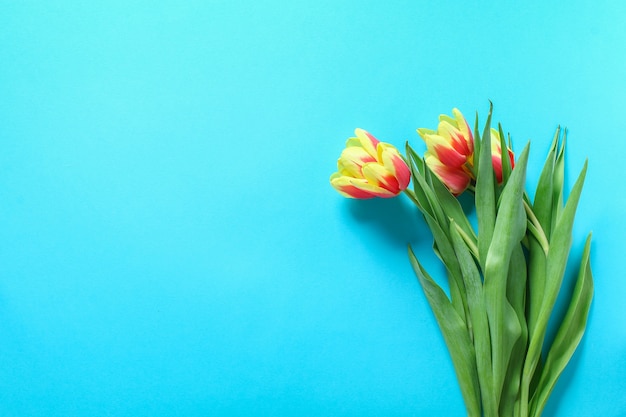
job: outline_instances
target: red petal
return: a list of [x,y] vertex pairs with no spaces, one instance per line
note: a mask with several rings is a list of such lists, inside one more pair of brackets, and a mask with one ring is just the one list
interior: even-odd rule
[[341,191],[347,194],[353,198],[360,199],[370,199],[375,197],[376,196],[368,192],[356,187],[352,185],[346,185],[348,186],[344,186],[338,187]]
[[[470,176],[462,169],[454,169],[443,165],[432,163],[436,161],[430,161],[429,166],[438,177],[454,195],[460,195],[467,187],[471,180]],[[427,164],[429,161],[427,158]]]
[[496,177],[498,183],[501,183],[503,174],[502,173],[502,164],[501,157],[497,155],[492,155],[492,163],[493,167]]
[[436,145],[433,150],[434,150],[439,160],[442,164],[451,168],[458,168],[463,166],[467,160],[466,156],[459,153],[452,148],[440,145]]
[[402,158],[398,156],[394,156],[393,161],[394,166],[400,190],[403,190],[407,188],[410,181],[411,175],[409,168]]

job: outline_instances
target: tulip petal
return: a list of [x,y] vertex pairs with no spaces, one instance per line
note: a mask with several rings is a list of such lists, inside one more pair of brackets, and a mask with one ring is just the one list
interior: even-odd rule
[[355,130],[355,134],[362,148],[366,150],[368,154],[375,158],[377,154],[376,148],[379,142],[375,137],[368,132],[363,129],[357,128]]
[[[502,154],[501,139],[498,130],[491,128],[491,140],[492,162],[493,167],[496,178],[498,183],[501,183],[503,179],[502,166]],[[507,148],[508,157],[512,168],[514,167],[514,154],[511,150]]]
[[338,171],[344,175],[346,175],[358,178],[364,178],[361,172],[362,166],[367,163],[376,161],[377,160],[373,157],[362,148],[353,146],[344,149],[338,161]]
[[511,168],[514,168],[515,166],[515,159],[513,151],[510,149],[506,149],[508,150],[508,154],[511,166]]
[[[492,154],[492,163],[495,175],[498,183],[500,184],[503,180],[502,156],[500,153],[496,154]],[[509,161],[510,159],[511,168],[514,168],[514,156],[513,152],[509,149],[507,149],[508,153]],[[500,147],[498,147],[498,152],[500,152]]]
[[445,146],[437,145],[433,147],[434,153],[441,162],[443,164],[451,168],[459,168],[463,166],[467,161],[467,157],[459,153],[453,149]]
[[366,199],[377,197],[385,198],[394,197],[396,194],[377,186],[368,183],[366,179],[357,179],[345,176],[342,176],[335,172],[330,179],[331,185],[342,195],[349,198]]
[[398,193],[391,192],[383,188],[369,183],[363,179],[351,179],[350,181],[352,185],[359,188],[364,191],[368,192],[375,197],[386,198],[395,197]]
[[374,196],[370,193],[354,186],[350,182],[350,177],[340,175],[339,173],[336,173],[331,176],[330,181],[332,186],[343,196],[348,198],[365,199],[373,198]]
[[462,132],[452,125],[446,122],[441,122],[438,127],[439,134],[446,139],[452,148],[456,150],[459,154],[467,156],[471,153],[469,144],[468,139],[464,136]]
[[369,163],[364,165],[362,170],[364,178],[371,184],[383,188],[397,195],[400,191],[397,179],[394,177],[393,173],[386,169],[384,166],[377,163]]
[[462,114],[457,108],[452,108],[452,112],[456,121],[456,125],[457,129],[461,131],[462,135],[465,137],[469,147],[470,153],[473,152],[473,137],[471,129],[468,124],[466,120]]
[[501,156],[493,155],[492,156],[492,161],[493,169],[498,183],[499,185],[502,181],[503,177]]
[[425,135],[425,140],[427,147],[427,151],[433,155],[437,156],[443,164],[456,168],[464,165],[467,160],[467,156],[458,152],[458,151],[451,146],[450,140],[440,135]]
[[425,136],[428,135],[435,135],[438,133],[435,131],[430,129],[424,128],[418,128],[417,131],[418,135],[419,134],[422,139],[426,140]]
[[395,167],[395,171],[396,177],[398,181],[400,189],[403,190],[407,188],[410,182],[411,176],[410,169],[404,160],[398,155],[393,157],[393,163]]
[[396,148],[390,145],[381,142],[378,146],[378,150],[379,154],[378,159],[388,171],[390,171],[397,180],[399,190],[403,190],[407,188],[410,181],[410,170],[407,164],[402,158]]
[[427,152],[425,155],[425,160],[427,165],[448,188],[453,194],[458,195],[462,193],[466,189],[469,184],[471,179],[468,173],[461,168],[452,168],[444,164],[436,157]]
[[500,155],[501,153],[501,140],[500,136],[499,131],[493,128],[491,128],[491,144],[492,154],[498,153],[496,154]]
[[439,117],[440,122],[446,122],[456,127],[457,127],[457,121],[456,119],[444,114],[441,114]]

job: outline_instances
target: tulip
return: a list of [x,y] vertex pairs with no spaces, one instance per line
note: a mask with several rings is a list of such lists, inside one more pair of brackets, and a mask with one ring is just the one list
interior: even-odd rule
[[[501,138],[499,134],[498,130],[491,128],[491,145],[492,163],[493,167],[496,177],[498,184],[502,183],[503,178],[502,167],[502,159]],[[514,154],[511,149],[507,148],[508,155],[512,169],[514,166]]]
[[410,172],[409,168],[397,149],[391,145],[377,140],[374,136],[362,129],[355,129],[355,137],[349,138],[343,151],[338,161],[338,172],[332,174],[330,178],[331,185],[342,195],[349,198],[366,199],[377,197],[385,198],[394,197],[407,188],[410,181]]
[[421,128],[416,130],[426,143],[427,149],[424,156],[426,163],[429,167],[447,187],[453,194],[458,195],[462,193],[474,178],[472,172],[474,156],[474,143],[470,127],[460,111],[454,107],[452,111],[454,117],[441,114],[437,131]]

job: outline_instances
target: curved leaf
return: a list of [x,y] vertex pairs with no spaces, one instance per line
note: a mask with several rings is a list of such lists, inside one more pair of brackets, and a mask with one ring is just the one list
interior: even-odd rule
[[445,293],[423,268],[415,256],[413,251],[409,246],[409,259],[418,278],[437,321],[452,359],[453,363],[469,417],[481,417],[479,385],[475,357],[475,352],[466,325],[451,304]]
[[576,284],[571,299],[568,309],[547,356],[541,377],[534,397],[531,401],[531,415],[535,417],[540,416],[555,385],[559,377],[574,353],[584,333],[593,295],[593,281],[590,263],[590,252],[591,234],[587,239]]
[[493,372],[495,393],[499,401],[506,374],[511,353],[514,346],[521,334],[521,327],[515,311],[507,299],[506,294],[509,265],[513,251],[520,243],[526,232],[527,221],[523,201],[525,178],[529,149],[528,143],[520,156],[518,163],[502,193],[492,239],[486,258],[484,272],[484,290],[491,335]]

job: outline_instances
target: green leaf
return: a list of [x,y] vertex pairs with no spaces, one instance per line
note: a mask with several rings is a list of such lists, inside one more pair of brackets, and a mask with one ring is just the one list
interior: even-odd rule
[[424,165],[422,157],[409,145],[408,141],[407,140],[406,146],[409,157],[415,161],[416,165],[419,170],[419,172],[424,172]]
[[528,287],[528,320],[527,318],[529,333],[535,332],[545,293],[546,267],[547,257],[541,245],[530,231],[527,235],[529,240]]
[[[479,130],[479,122],[478,113],[476,113],[474,127],[474,158],[473,163],[474,177],[476,177],[478,171],[479,163],[479,157],[481,153],[480,148],[481,150],[481,138]],[[490,101],[490,108],[492,108],[492,104]]]
[[559,377],[574,353],[583,336],[585,329],[593,295],[593,281],[590,263],[590,257],[591,235],[589,235],[585,245],[578,277],[568,309],[547,356],[539,384],[531,405],[531,415],[535,417],[540,416]]
[[525,313],[526,292],[527,272],[526,259],[521,245],[518,245],[512,252],[508,275],[507,286],[507,298],[514,310],[520,327],[521,333],[519,338],[513,347],[505,380],[500,405],[500,416],[513,416],[515,407],[519,405],[519,389],[521,381],[521,376],[525,357],[528,338],[528,332],[526,324]]
[[[536,190],[533,205],[533,210],[543,229],[547,237],[550,237],[551,230],[553,199],[554,176],[560,133],[560,126],[556,131],[540,176]],[[562,188],[562,179],[560,185]]]
[[[507,279],[512,252],[520,243],[526,232],[526,217],[523,200],[526,171],[529,149],[528,143],[522,152],[508,183],[504,187],[493,233],[493,238],[489,246],[484,269],[484,288],[491,335],[494,387],[498,400],[503,386],[512,349],[521,334],[521,327],[514,309],[506,298]],[[479,243],[481,237],[479,233]]]
[[481,417],[479,384],[476,365],[474,348],[470,339],[466,325],[451,304],[444,292],[423,268],[415,256],[413,251],[409,246],[409,258],[437,321],[452,359],[455,370],[469,417]]
[[553,206],[552,211],[551,227],[550,230],[554,229],[554,228],[563,208],[564,173],[566,144],[567,138],[567,131],[565,129],[559,150],[555,161],[555,165],[553,175],[553,195],[552,202]]
[[452,221],[450,231],[455,252],[458,259],[467,293],[467,298],[470,319],[473,325],[474,343],[476,358],[476,362],[485,417],[498,416],[497,401],[493,389],[493,379],[491,359],[491,347],[488,321],[481,277],[473,257],[461,236]]
[[494,175],[491,157],[491,148],[490,143],[491,139],[490,126],[493,107],[491,104],[480,147],[479,161],[476,182],[475,201],[478,224],[478,244],[480,263],[483,270],[485,269],[485,263],[489,246],[491,242],[495,225],[496,211],[496,205],[494,183]]
[[422,178],[422,173],[424,168],[424,164],[421,158],[410,146],[407,141],[406,148],[407,158],[409,162],[409,166],[413,180],[413,184],[414,194],[419,206],[420,210],[427,211],[430,215],[434,215],[434,211],[428,198],[422,186],[418,183],[417,178]]
[[560,288],[565,270],[572,240],[572,231],[575,214],[583,186],[587,168],[587,161],[584,166],[571,192],[567,202],[556,224],[556,226],[550,239],[550,249],[547,258],[545,295],[540,315],[547,322]]
[[468,314],[467,300],[466,292],[458,260],[448,236],[440,225],[433,217],[423,212],[426,221],[434,237],[434,248],[437,255],[444,264],[448,272],[448,281],[452,303],[459,316],[465,321]]
[[[521,391],[522,395],[522,407],[527,408],[528,400],[530,393],[530,384],[539,361],[549,319],[561,286],[571,245],[573,223],[578,203],[584,182],[587,166],[586,162],[571,192],[567,202],[557,219],[550,241],[550,247],[546,262],[546,280],[543,301],[539,311],[536,326],[531,333],[527,356],[524,367]],[[522,409],[522,416],[527,416],[527,409]]]
[[501,157],[502,163],[502,178],[503,180],[502,185],[506,184],[511,174],[512,169],[511,164],[508,153],[508,147],[502,127],[499,122],[498,126],[500,138],[500,142],[502,158]]
[[458,264],[447,233],[449,221],[443,206],[452,204],[449,202],[442,205],[437,194],[432,187],[433,183],[445,188],[434,175],[428,175],[431,171],[425,163],[407,143],[406,148],[413,176],[415,198],[418,202],[418,206],[431,230],[435,241],[434,248],[435,252],[446,266],[448,272],[450,292],[453,306],[464,320],[468,313],[464,286]]
[[439,202],[437,196],[432,189],[428,182],[427,175],[430,171],[424,162],[407,144],[407,151],[411,160],[417,164],[418,159],[422,168],[421,172],[416,169],[412,169],[414,187],[416,197],[425,210],[439,222],[439,224],[445,225],[445,230],[447,230],[447,219]]
[[[545,236],[549,238],[551,232],[553,203],[554,172],[557,156],[560,134],[560,126],[556,131],[540,176],[536,190],[532,209],[543,230]],[[529,287],[528,326],[531,333],[535,329],[544,294],[546,268],[546,256],[540,243],[533,234],[529,233],[529,249],[530,253],[529,268]]]

